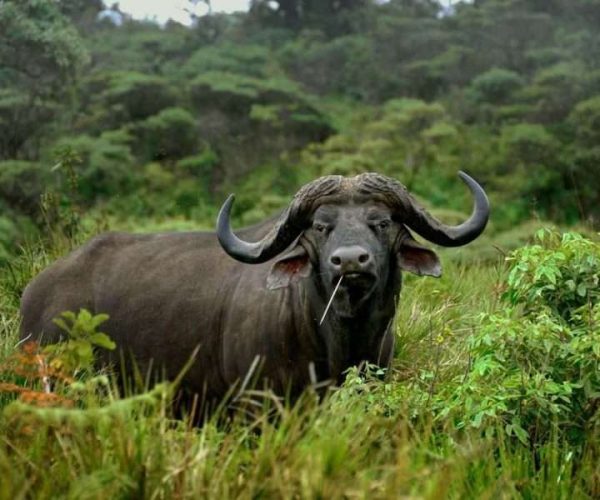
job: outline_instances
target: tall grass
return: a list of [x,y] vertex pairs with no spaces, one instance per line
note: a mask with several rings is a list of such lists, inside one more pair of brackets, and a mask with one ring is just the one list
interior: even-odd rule
[[[333,498],[591,498],[599,493],[598,442],[575,449],[556,437],[533,450],[498,432],[488,437],[477,431],[458,430],[427,412],[431,397],[469,367],[468,337],[478,326],[479,313],[499,311],[506,273],[504,265],[458,265],[445,258],[445,275],[440,279],[406,277],[396,321],[397,344],[394,365],[383,381],[373,370],[351,370],[343,387],[329,392],[321,402],[310,390],[295,405],[282,405],[267,397],[252,415],[240,412],[233,416],[216,415],[199,428],[171,415],[168,386],[161,385],[141,395],[120,399],[98,373],[81,382],[79,390],[87,392],[86,403],[74,408],[37,408],[3,398],[0,419],[0,499],[39,498]],[[0,364],[16,350],[18,322],[18,292],[26,282],[56,254],[52,251],[28,251],[0,278]]]

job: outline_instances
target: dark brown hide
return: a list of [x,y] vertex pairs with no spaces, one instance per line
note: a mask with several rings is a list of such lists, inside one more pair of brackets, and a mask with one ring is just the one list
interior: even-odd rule
[[[456,227],[446,227],[417,206],[400,183],[375,173],[347,179],[335,175],[320,179],[302,188],[279,218],[242,231],[235,237],[228,226],[232,199],[223,207],[218,226],[220,244],[215,233],[204,232],[149,234],[110,233],[99,236],[47,268],[28,285],[22,297],[21,338],[32,337],[47,343],[59,341],[61,333],[51,320],[64,311],[85,308],[95,313],[106,313],[111,317],[103,327],[126,356],[132,355],[142,370],[151,365],[173,378],[179,373],[197,347],[199,354],[184,378],[185,388],[217,400],[244,377],[257,358],[260,362],[260,375],[278,394],[297,394],[315,379],[339,381],[347,368],[364,360],[387,367],[392,357],[394,338],[391,327],[401,286],[401,270],[438,277],[442,271],[436,253],[419,245],[411,236],[407,226],[443,245],[466,244],[483,232],[489,211],[484,192],[472,179],[462,176],[475,196],[475,211],[467,223]],[[322,326],[318,324],[335,284],[343,274],[344,279]]]

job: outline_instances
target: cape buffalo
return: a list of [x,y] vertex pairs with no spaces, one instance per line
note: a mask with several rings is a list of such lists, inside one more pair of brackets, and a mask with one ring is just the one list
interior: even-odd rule
[[[409,228],[430,242],[444,246],[462,246],[480,236],[488,221],[489,205],[485,192],[472,178],[461,172],[460,176],[474,196],[474,211],[467,221],[457,226],[445,226],[417,204],[401,183],[383,175],[368,173],[353,177],[325,176],[302,187],[279,217],[233,234],[230,228],[230,213],[234,198],[230,195],[219,213],[216,232],[195,232],[146,234],[104,233],[47,268],[29,284],[22,297],[21,338],[32,336],[46,343],[58,341],[61,333],[51,320],[64,311],[85,308],[95,313],[106,313],[111,317],[103,327],[124,353],[130,353],[141,366],[161,367],[168,377],[175,377],[198,347],[197,357],[183,380],[187,389],[217,400],[245,376],[257,358],[261,360],[261,377],[278,393],[297,394],[313,381],[339,381],[346,368],[364,361],[388,367],[393,353],[394,335],[391,327],[401,286],[402,269],[420,275],[441,276],[441,265],[435,253],[413,240]],[[323,314],[336,287],[328,312]]]

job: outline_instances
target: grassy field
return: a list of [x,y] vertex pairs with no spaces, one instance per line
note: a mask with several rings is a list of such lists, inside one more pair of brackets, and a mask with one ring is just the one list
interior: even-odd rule
[[[555,412],[547,435],[534,439],[531,425],[524,439],[510,429],[510,399],[466,425],[462,417],[460,388],[474,387],[472,398],[486,398],[485,394],[477,395],[476,374],[479,348],[472,341],[481,332],[490,331],[490,317],[506,314],[506,292],[511,283],[507,263],[462,264],[450,252],[441,254],[446,269],[442,279],[407,277],[396,321],[397,348],[393,368],[382,381],[376,368],[350,370],[345,384],[320,402],[310,390],[293,407],[263,392],[249,393],[241,410],[228,419],[217,416],[199,428],[169,414],[170,387],[164,384],[125,398],[117,397],[106,374],[93,370],[78,370],[73,379],[56,386],[58,406],[40,402],[24,403],[16,392],[0,392],[0,499],[39,498],[471,498],[592,498],[600,493],[600,447],[598,443],[597,408],[574,440],[560,420],[576,407],[574,398],[563,404],[568,412]],[[18,349],[18,295],[25,282],[65,248],[58,245],[55,250],[29,251],[4,272],[1,283],[0,360],[4,379],[43,393],[43,381],[17,375],[14,362],[28,363]],[[487,373],[490,394],[508,381]],[[518,405],[534,405],[544,394],[523,395]],[[589,333],[596,342],[600,335],[597,325]],[[598,369],[599,353],[591,370]],[[597,393],[590,401],[597,405]]]

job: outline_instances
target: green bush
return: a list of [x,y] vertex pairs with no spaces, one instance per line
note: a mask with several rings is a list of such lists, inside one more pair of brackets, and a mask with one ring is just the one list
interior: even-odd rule
[[209,72],[199,76],[190,83],[191,100],[200,115],[199,132],[212,148],[219,153],[221,182],[226,183],[239,178],[257,167],[278,159],[282,153],[294,153],[311,142],[320,141],[331,134],[333,130],[328,117],[313,105],[311,100],[301,91],[295,83],[285,78],[260,79],[231,73]]
[[85,128],[92,127],[99,130],[106,130],[110,128],[117,128],[125,124],[145,119],[156,114],[165,108],[175,105],[175,94],[165,79],[154,75],[122,71],[95,73],[85,82],[85,98],[90,101],[82,103],[86,113],[80,119],[79,126]]
[[193,152],[198,142],[197,138],[196,121],[193,115],[182,108],[172,107],[165,109],[141,122],[132,125],[128,128],[137,139],[134,148],[139,155],[149,160],[178,159],[186,156]]
[[178,169],[183,173],[201,178],[209,178],[213,168],[218,164],[219,160],[218,155],[211,148],[207,148],[202,153],[192,156],[185,157],[177,162]]
[[600,142],[600,96],[583,101],[577,104],[569,116],[569,120],[575,129],[578,141],[583,145],[589,147],[597,146]]
[[600,413],[600,244],[573,233],[560,234],[549,230],[539,230],[536,243],[513,252],[509,259],[511,266],[503,299],[505,306],[503,311],[481,317],[481,325],[469,341],[470,363],[466,372],[454,381],[454,386],[437,400],[438,419],[450,416],[457,428],[477,428],[490,435],[500,430],[524,443],[539,444],[558,437],[579,445],[598,428]]
[[0,219],[0,262],[4,261],[10,256],[9,249],[12,242],[16,235],[17,231],[16,224],[10,219],[6,217],[2,216]]
[[0,198],[4,200],[11,205],[29,214],[37,213],[39,207],[40,197],[49,182],[50,176],[50,168],[45,168],[39,163],[15,160],[6,161],[0,162]]
[[502,209],[522,207],[521,219],[534,211],[544,217],[561,221],[569,220],[570,210],[575,202],[573,194],[568,192],[564,184],[565,167],[559,154],[561,144],[542,124],[520,123],[515,125],[506,125],[501,130],[498,155],[495,159],[497,176],[493,182],[497,185],[491,189],[506,193],[507,198],[503,203]]
[[184,78],[192,78],[207,72],[215,71],[238,74],[259,78],[267,76],[267,68],[272,62],[268,48],[258,45],[246,45],[225,44],[218,46],[211,45],[200,48],[189,57],[183,67],[179,70]]
[[470,86],[467,91],[474,100],[479,103],[502,104],[506,104],[512,98],[516,91],[522,87],[524,83],[522,78],[516,72],[501,68],[493,68],[479,75],[472,81]]
[[542,125],[526,123],[504,126],[501,132],[501,145],[504,149],[508,160],[514,163],[522,163],[537,164],[541,167],[548,167],[551,160],[553,161],[557,146],[557,142],[553,137]]
[[572,219],[580,218],[589,221],[593,227],[595,221],[600,220],[600,189],[598,189],[598,178],[600,170],[600,145],[587,149],[578,149],[573,152],[572,156],[571,171],[571,181],[575,189],[575,193],[570,192],[571,198],[575,196],[578,203],[575,211],[575,215]]
[[247,115],[253,104],[284,103],[302,100],[304,96],[295,82],[284,78],[261,79],[235,73],[219,71],[210,71],[197,76],[190,84],[190,91],[193,104],[201,111],[216,108],[229,113]]
[[353,35],[340,37],[330,41],[320,40],[320,32],[307,31],[295,41],[287,43],[280,52],[283,64],[290,73],[307,88],[318,94],[330,93],[347,96],[359,100],[374,101],[382,91],[381,87],[385,83],[377,75],[374,56],[375,49],[373,41],[367,37],[359,35]]
[[155,76],[132,72],[117,72],[111,74],[109,87],[104,92],[101,97],[107,102],[124,110],[129,121],[143,119],[174,103],[174,94],[164,79]]
[[553,123],[560,122],[568,116],[573,107],[583,96],[585,82],[583,76],[587,71],[579,61],[569,62],[565,61],[539,71],[535,76],[532,84],[522,90],[522,98],[534,105],[535,109],[534,115],[536,119],[544,123]]
[[197,180],[197,188],[208,195],[212,190],[215,171],[220,162],[219,156],[212,148],[208,147],[202,153],[195,155],[186,157],[178,161],[176,165],[177,172],[184,177],[191,177]]
[[69,147],[78,157],[80,161],[76,168],[78,188],[78,192],[87,203],[96,199],[121,194],[129,193],[135,184],[137,175],[134,171],[134,160],[128,142],[130,137],[122,131],[110,131],[96,138],[85,135],[62,139],[55,144],[55,152]]

